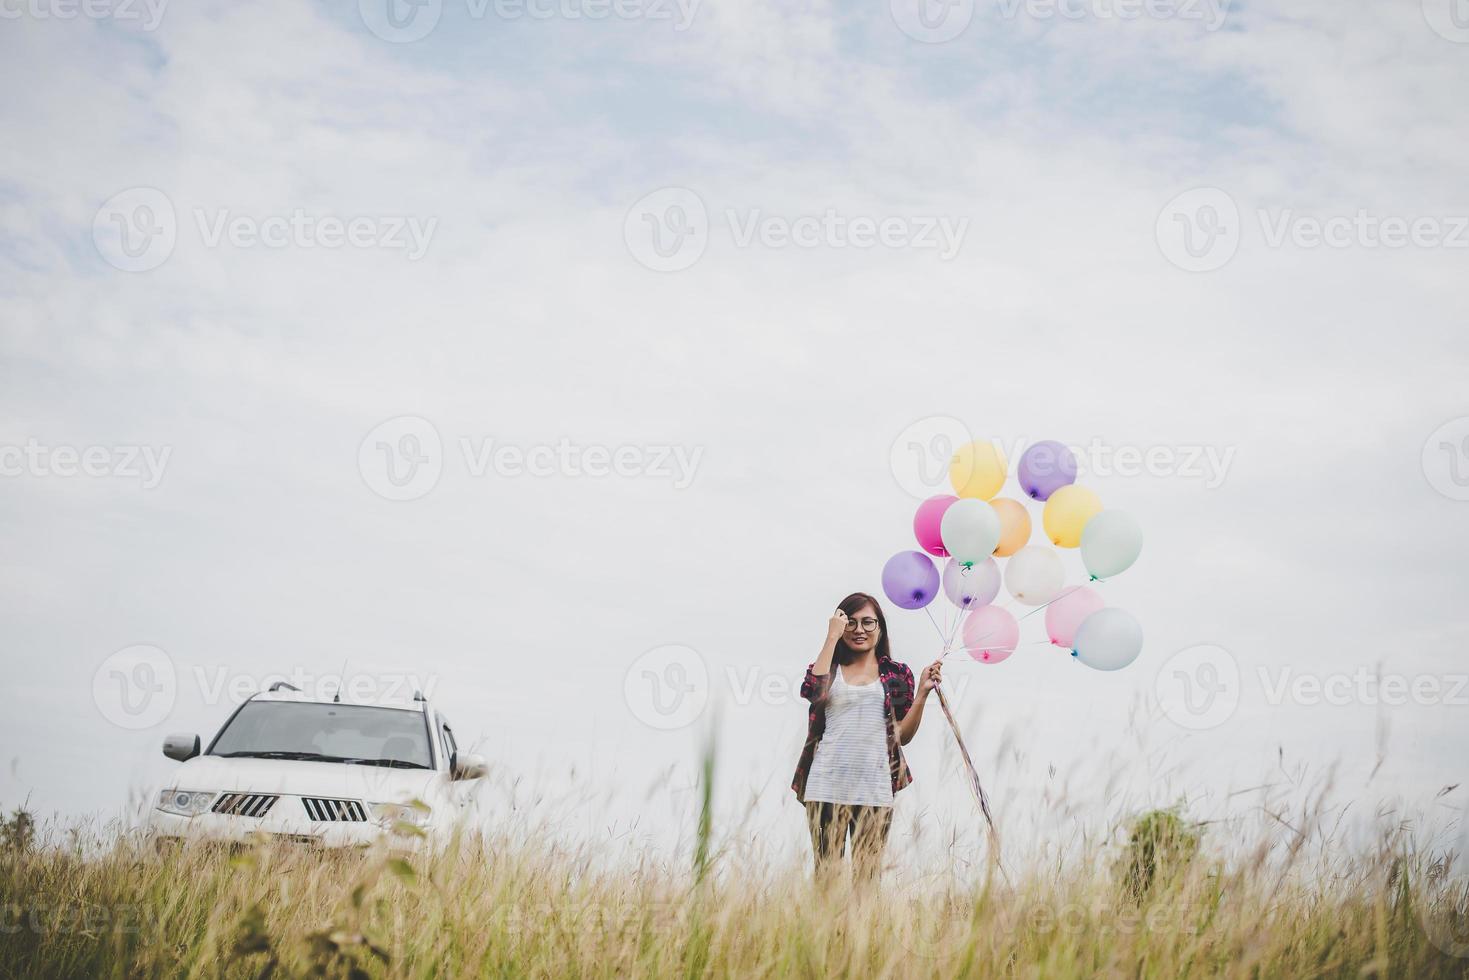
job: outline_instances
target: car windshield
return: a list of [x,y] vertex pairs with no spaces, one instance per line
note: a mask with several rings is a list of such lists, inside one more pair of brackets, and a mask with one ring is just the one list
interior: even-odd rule
[[273,701],[249,701],[227,724],[209,751],[211,755],[357,763],[406,768],[431,768],[429,741],[423,714],[419,711],[371,706]]

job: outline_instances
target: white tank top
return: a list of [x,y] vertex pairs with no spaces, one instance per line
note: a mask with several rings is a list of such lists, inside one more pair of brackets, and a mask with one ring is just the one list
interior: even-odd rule
[[825,729],[816,749],[805,787],[805,800],[854,805],[893,805],[893,796],[887,744],[884,689],[880,678],[862,686],[845,683],[839,665],[832,664],[834,672],[825,711]]

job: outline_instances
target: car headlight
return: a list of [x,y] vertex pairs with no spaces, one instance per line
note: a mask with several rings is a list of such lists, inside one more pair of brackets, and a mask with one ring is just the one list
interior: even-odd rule
[[165,812],[183,816],[191,817],[207,811],[216,794],[212,792],[206,792],[187,790],[171,790],[163,790],[158,797],[157,808]]
[[427,805],[418,801],[405,804],[393,803],[373,803],[369,804],[373,819],[382,826],[391,828],[400,823],[405,823],[413,827],[421,828],[428,825],[431,814],[431,810]]

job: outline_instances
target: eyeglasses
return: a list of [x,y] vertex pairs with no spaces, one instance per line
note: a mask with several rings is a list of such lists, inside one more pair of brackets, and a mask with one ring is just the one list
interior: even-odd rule
[[845,626],[845,632],[852,633],[859,627],[864,631],[869,633],[875,631],[879,625],[877,619],[873,618],[865,618],[860,620],[849,620]]

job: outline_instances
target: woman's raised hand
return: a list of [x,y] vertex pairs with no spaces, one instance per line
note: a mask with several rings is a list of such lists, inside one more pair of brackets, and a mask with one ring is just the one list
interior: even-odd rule
[[830,619],[828,627],[828,639],[839,639],[844,635],[849,617],[841,609],[837,609]]
[[925,695],[941,683],[942,659],[935,661],[923,669],[919,683],[919,695]]

